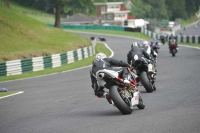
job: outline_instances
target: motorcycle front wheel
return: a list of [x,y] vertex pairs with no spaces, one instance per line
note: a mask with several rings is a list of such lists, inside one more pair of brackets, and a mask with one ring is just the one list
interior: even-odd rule
[[172,56],[175,57],[176,49],[172,49]]
[[120,111],[121,113],[125,115],[127,114],[131,114],[133,110],[133,108],[130,102],[129,104],[124,101],[120,95],[118,91],[118,86],[113,86],[109,89],[109,93],[111,97],[111,98],[116,106]]

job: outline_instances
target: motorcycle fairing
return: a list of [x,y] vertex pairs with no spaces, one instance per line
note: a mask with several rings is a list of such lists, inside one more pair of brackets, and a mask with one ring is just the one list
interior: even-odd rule
[[99,77],[100,72],[101,73],[105,73],[112,77],[113,78],[118,78],[119,74],[118,72],[112,70],[102,69],[104,70],[100,70],[96,72],[96,76],[100,86],[104,86],[106,83],[103,79]]

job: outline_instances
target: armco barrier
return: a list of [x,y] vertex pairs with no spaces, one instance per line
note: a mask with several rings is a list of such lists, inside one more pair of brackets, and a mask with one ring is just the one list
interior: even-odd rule
[[[61,27],[64,29],[102,29],[111,30],[115,30],[124,31],[124,27],[122,26],[109,26],[95,25],[73,25],[65,24],[61,24]],[[53,27],[55,26],[52,24],[47,24],[48,26]]]
[[[182,35],[177,35],[176,37],[178,42],[189,43],[193,43],[200,44],[200,36],[188,36],[184,35],[180,36]],[[160,35],[153,32],[147,30],[143,28],[141,29],[141,33],[142,33],[150,37],[159,39],[160,37]]]
[[92,42],[92,45],[87,47],[81,48],[74,51],[69,51],[64,53],[51,55],[52,56],[36,57],[28,59],[19,60],[15,60],[3,62],[0,62],[0,76],[8,76],[22,74],[27,72],[44,70],[45,69],[49,68],[53,68],[61,66],[65,64],[69,64],[82,59],[87,58],[95,54],[96,39],[95,38]]

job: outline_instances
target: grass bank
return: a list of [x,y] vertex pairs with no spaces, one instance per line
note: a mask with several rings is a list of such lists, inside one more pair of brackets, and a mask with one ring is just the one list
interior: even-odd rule
[[16,12],[12,8],[8,8],[4,6],[0,5],[0,14],[1,18],[0,23],[0,41],[0,62],[2,62],[10,60],[30,58],[34,57],[51,55],[54,54],[61,53],[72,50],[76,50],[76,49],[85,47],[91,45],[91,41],[89,38],[85,38],[79,35],[66,32],[65,32],[61,29],[56,28],[52,28],[43,23],[31,18],[27,16]]
[[181,24],[183,25],[181,26],[186,26],[199,20],[198,19],[196,16],[191,16],[190,18],[186,20],[182,20]]
[[6,96],[17,93],[17,91],[10,91],[6,92],[0,92],[0,98]]
[[[55,21],[55,14],[51,14],[38,10],[31,8],[29,8],[19,5],[12,1],[10,1],[10,8],[14,10],[14,11],[27,16],[37,20],[38,21],[45,23],[45,24],[50,23],[54,23]],[[62,21],[62,18],[61,19]]]

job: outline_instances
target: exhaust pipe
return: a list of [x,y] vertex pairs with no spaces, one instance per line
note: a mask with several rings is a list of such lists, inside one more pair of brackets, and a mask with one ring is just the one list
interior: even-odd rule
[[99,78],[103,78],[104,77],[104,73],[100,73],[98,74]]

